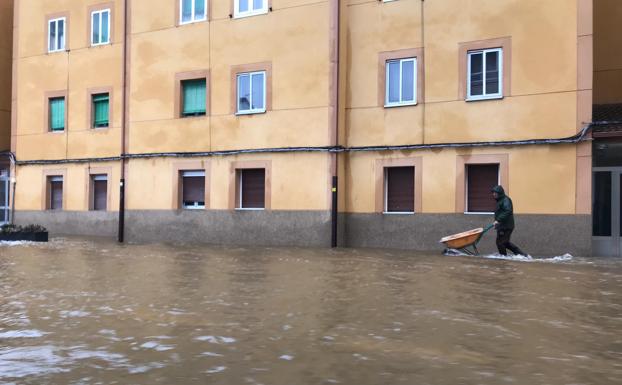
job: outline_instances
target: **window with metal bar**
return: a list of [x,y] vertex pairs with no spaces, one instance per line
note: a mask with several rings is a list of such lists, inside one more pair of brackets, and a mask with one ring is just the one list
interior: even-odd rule
[[92,191],[92,210],[99,211],[107,211],[107,190],[108,178],[106,174],[102,175],[91,175]]
[[182,171],[181,174],[182,189],[181,193],[182,197],[182,207],[185,209],[205,209],[205,170],[198,170],[196,171]]
[[47,178],[47,193],[48,197],[47,202],[47,209],[52,210],[63,210],[63,176],[51,176]]

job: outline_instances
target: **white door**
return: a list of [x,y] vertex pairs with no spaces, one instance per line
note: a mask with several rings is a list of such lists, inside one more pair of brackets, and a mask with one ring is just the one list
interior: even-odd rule
[[593,171],[593,254],[596,256],[622,256],[622,196],[621,192],[622,180],[622,168],[618,167],[596,167]]
[[8,170],[0,169],[0,224],[9,223],[9,183]]

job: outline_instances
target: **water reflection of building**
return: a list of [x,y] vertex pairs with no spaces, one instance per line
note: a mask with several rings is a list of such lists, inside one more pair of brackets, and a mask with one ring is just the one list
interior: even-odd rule
[[[617,103],[618,59],[615,30],[622,15],[618,2],[608,0],[486,1],[486,10],[457,0],[434,1],[402,0],[373,2],[284,0],[241,2],[237,0],[78,1],[20,0],[15,9],[14,151],[18,160],[16,207],[18,222],[42,222],[54,232],[117,235],[122,217],[122,234],[132,240],[181,240],[223,243],[329,245],[334,233],[342,245],[433,249],[441,235],[487,224],[494,203],[488,189],[502,182],[514,200],[519,228],[515,237],[534,253],[572,252],[588,256],[592,248],[592,149],[583,135],[591,120],[592,104]],[[597,39],[593,56],[593,25]]]

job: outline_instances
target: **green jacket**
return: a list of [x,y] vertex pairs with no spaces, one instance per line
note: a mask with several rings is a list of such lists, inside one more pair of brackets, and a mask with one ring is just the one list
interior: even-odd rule
[[498,230],[512,230],[515,226],[513,212],[513,207],[512,200],[506,195],[502,186],[495,186],[492,191],[498,193],[496,208],[494,215],[495,221],[499,222]]

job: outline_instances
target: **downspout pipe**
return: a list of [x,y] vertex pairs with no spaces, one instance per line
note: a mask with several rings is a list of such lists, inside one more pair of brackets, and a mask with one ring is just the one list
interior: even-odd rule
[[129,22],[128,17],[129,13],[128,9],[130,0],[124,0],[124,21],[122,65],[123,65],[122,78],[122,87],[123,91],[122,102],[121,142],[120,161],[120,179],[119,190],[120,194],[119,203],[118,234],[118,242],[123,244],[124,240],[125,210],[125,164],[126,144],[127,106],[128,94],[127,79],[128,65],[127,61],[128,55],[128,42]]
[[[330,12],[329,37],[330,73],[329,92],[330,114],[329,118],[330,136],[330,146],[334,148],[338,148],[339,138],[339,89],[340,79],[339,75],[340,53],[340,7],[339,0],[330,0]],[[338,223],[338,152],[332,152],[330,157],[331,185],[331,247],[337,247],[338,233],[337,235]]]

